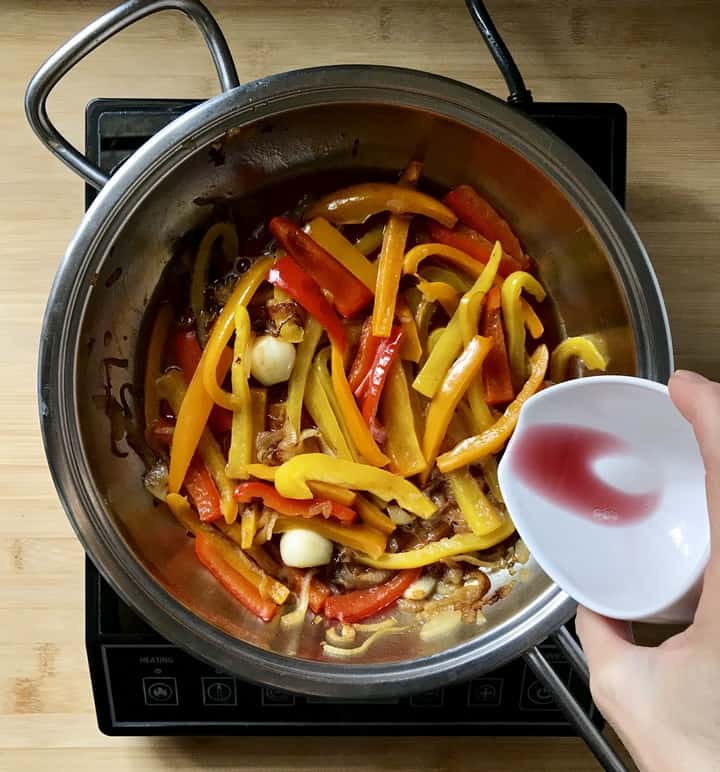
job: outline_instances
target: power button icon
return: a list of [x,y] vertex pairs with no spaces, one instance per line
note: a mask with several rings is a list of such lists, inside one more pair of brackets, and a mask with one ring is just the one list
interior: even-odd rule
[[202,677],[203,704],[206,706],[237,706],[237,698],[235,680],[229,677]]

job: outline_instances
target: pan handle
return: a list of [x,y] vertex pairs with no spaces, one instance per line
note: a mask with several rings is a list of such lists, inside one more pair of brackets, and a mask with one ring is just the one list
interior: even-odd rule
[[[589,717],[537,647],[533,647],[524,653],[524,658],[527,664],[536,676],[550,692],[558,706],[579,733],[606,772],[628,772],[627,768],[610,744],[593,723]],[[565,648],[561,643],[561,648]]]
[[46,102],[50,93],[57,83],[78,63],[101,44],[128,26],[145,17],[160,11],[171,10],[180,11],[190,18],[200,30],[209,49],[216,69],[222,90],[229,91],[239,85],[238,75],[227,43],[217,23],[203,3],[198,0],[127,0],[120,5],[99,18],[83,29],[50,56],[31,79],[25,94],[25,109],[28,120],[36,135],[53,154],[95,188],[100,189],[107,183],[109,176],[70,143],[56,128],[47,115]]

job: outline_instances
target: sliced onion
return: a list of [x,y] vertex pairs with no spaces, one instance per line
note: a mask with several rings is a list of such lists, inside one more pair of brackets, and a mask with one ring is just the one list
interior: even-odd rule
[[462,623],[462,613],[458,610],[451,609],[441,612],[434,616],[421,627],[420,634],[421,641],[430,642],[446,636],[458,629]]
[[283,630],[287,631],[304,623],[309,604],[310,584],[315,571],[307,571],[303,577],[296,607],[293,611],[282,616],[280,620],[280,625]]
[[374,642],[378,640],[383,636],[403,632],[409,629],[407,626],[391,626],[375,630],[360,646],[352,648],[344,648],[331,645],[324,641],[321,644],[324,653],[331,656],[342,658],[350,658],[360,656],[367,652]]
[[389,504],[386,508],[388,515],[395,525],[406,525],[415,521],[415,517],[399,506],[395,504]]

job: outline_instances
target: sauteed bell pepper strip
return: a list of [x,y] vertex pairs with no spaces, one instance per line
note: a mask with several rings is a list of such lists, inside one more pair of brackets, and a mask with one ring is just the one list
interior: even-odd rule
[[522,318],[525,327],[533,339],[539,339],[544,333],[544,325],[533,308],[522,296],[520,300]]
[[304,336],[296,350],[296,360],[288,384],[286,411],[287,420],[296,438],[300,438],[302,410],[307,381],[315,352],[323,332],[322,325],[311,315],[306,321]]
[[421,480],[426,480],[434,463],[450,422],[460,401],[470,384],[480,371],[481,366],[491,347],[491,340],[476,335],[466,347],[447,373],[439,390],[433,398],[427,411],[425,429],[422,446],[423,454],[427,463],[426,469],[421,476]]
[[349,450],[351,459],[359,460],[359,452],[356,446],[341,405],[336,395],[330,372],[330,365],[332,346],[326,346],[317,353],[313,363],[312,370],[318,382],[323,388]]
[[421,215],[436,221],[449,228],[453,227],[457,221],[456,215],[446,206],[431,196],[400,184],[376,183],[363,183],[338,190],[322,198],[312,205],[305,215],[305,220],[321,216],[335,224],[361,224],[373,215],[386,211],[399,215]]
[[371,429],[375,420],[380,402],[380,398],[387,379],[390,368],[399,358],[400,347],[404,336],[403,328],[394,326],[389,337],[381,342],[369,372],[368,382],[363,395],[361,410],[363,418]]
[[205,290],[207,283],[208,269],[213,246],[218,239],[222,240],[223,253],[228,261],[234,260],[238,256],[239,246],[237,234],[235,226],[229,223],[216,223],[208,229],[200,243],[191,278],[190,293],[190,304],[195,317],[198,333],[202,337],[204,332],[202,319],[205,303]]
[[[238,306],[247,306],[258,287],[266,279],[268,271],[272,263],[272,258],[259,258],[239,280],[230,298],[213,326],[212,331],[193,382],[197,376],[201,377],[202,383],[207,394],[213,401],[230,410],[234,410],[239,403],[235,397],[222,389],[218,380],[218,365],[224,350],[235,329],[235,314]],[[181,416],[178,416],[178,428],[180,428]],[[202,422],[203,428],[207,420],[206,415]]]
[[[308,484],[317,498],[323,498],[343,504],[348,507],[352,507],[355,503],[358,497],[356,492],[326,483],[313,481]],[[274,482],[276,472],[279,467],[256,463],[248,465],[248,473],[252,476],[267,482]]]
[[[290,593],[286,586],[269,575],[251,559],[239,548],[219,534],[213,527],[199,522],[185,497],[175,494],[169,494],[167,502],[172,513],[184,528],[195,535],[202,535],[212,543],[228,565],[243,576],[262,596],[271,598],[275,603],[282,604],[286,601]],[[220,526],[224,529],[236,529],[238,526]]]
[[[442,243],[455,248],[470,256],[481,263],[485,263],[489,260],[494,244],[470,228],[459,228],[452,230],[432,222],[428,225],[430,237],[433,241]],[[498,271],[499,275],[504,277],[518,270],[523,270],[526,266],[526,262],[519,262],[504,252]]]
[[173,436],[170,452],[170,471],[168,489],[170,494],[177,493],[184,483],[188,468],[196,450],[202,459],[216,484],[221,496],[221,509],[226,522],[233,522],[237,515],[237,504],[233,497],[233,486],[225,471],[225,457],[219,445],[209,430],[202,428],[198,440],[194,445],[192,453],[177,487],[173,487],[172,477],[173,465],[173,455],[179,447],[178,452],[183,453],[188,451],[181,443],[178,447],[178,433],[180,429],[180,417],[191,399],[192,384],[188,388],[181,373],[176,370],[170,370],[157,380],[157,387],[159,395],[168,402],[171,408],[178,418]]
[[307,481],[320,481],[354,489],[367,491],[386,501],[395,500],[403,508],[424,519],[431,517],[436,511],[436,505],[410,482],[388,471],[369,465],[352,462],[318,453],[311,453],[294,457],[280,466],[276,474],[275,485],[280,494],[293,498],[307,499],[312,497],[312,491]]
[[255,436],[254,434],[252,400],[249,386],[251,325],[249,315],[245,306],[238,305],[236,311],[236,327],[233,362],[231,368],[231,375],[233,394],[236,404],[233,414],[231,438],[226,469],[228,476],[238,479],[247,477],[246,465],[252,462]]
[[416,549],[404,552],[386,553],[377,558],[364,555],[357,555],[358,562],[375,568],[391,570],[399,570],[424,567],[453,556],[489,549],[503,541],[515,532],[514,524],[510,518],[506,517],[501,527],[495,531],[484,536],[479,536],[473,533],[463,533],[441,539]]
[[[280,321],[279,328],[275,322],[277,334],[280,339],[294,344],[298,344],[302,341],[304,334],[304,327],[294,318],[286,316],[284,320]],[[274,321],[273,316],[277,307],[290,303],[295,303],[294,299],[284,290],[277,286],[274,286],[272,304],[266,307],[269,312],[270,320]]]
[[432,301],[428,300],[422,295],[415,312],[415,321],[419,339],[423,350],[423,354],[420,361],[422,362],[427,344],[429,325],[437,305]]
[[316,372],[311,369],[307,381],[304,398],[304,404],[319,430],[324,441],[336,456],[350,461],[354,460],[354,454],[347,441],[325,390]]
[[317,320],[333,342],[344,353],[347,348],[347,337],[342,322],[330,303],[325,297],[320,287],[292,258],[286,256],[280,258],[270,270],[267,279],[273,284],[282,288],[290,295],[311,315]]
[[312,278],[319,286],[331,293],[333,303],[343,317],[348,317],[354,315],[370,304],[373,296],[371,291],[342,264],[318,244],[306,233],[288,218],[276,217],[270,221],[269,228],[280,244],[287,252]]
[[297,529],[310,530],[323,536],[337,543],[376,557],[382,555],[386,549],[387,535],[367,525],[342,525],[329,520],[315,518],[307,520],[282,516],[277,518],[273,527],[273,533],[283,533]]
[[242,549],[248,549],[252,547],[257,533],[258,521],[258,508],[254,504],[244,509],[241,516],[240,527],[240,545]]
[[[420,274],[420,278],[430,282],[442,282],[449,285],[458,292],[463,294],[469,290],[473,283],[470,276],[466,274],[458,272],[452,269],[436,265],[428,265],[422,267]],[[482,269],[483,265],[475,261],[478,268]],[[482,271],[479,271],[472,276],[477,276]]]
[[367,287],[369,291],[374,293],[377,273],[377,264],[368,260],[363,251],[346,239],[344,235],[324,218],[318,217],[310,221],[307,225],[307,230],[312,240],[325,250]]
[[418,275],[420,264],[427,259],[432,257],[458,268],[475,278],[480,275],[486,262],[490,257],[489,253],[487,260],[481,262],[476,258],[452,246],[442,243],[423,243],[415,246],[406,253],[403,263],[403,270],[404,274]]
[[483,372],[483,381],[486,402],[490,405],[504,404],[512,400],[515,394],[512,379],[512,375],[508,358],[503,327],[501,288],[493,287],[487,296],[482,318],[482,334],[493,339],[493,347],[487,359]]
[[367,317],[362,326],[358,348],[348,376],[348,382],[352,391],[359,397],[358,389],[366,378],[369,372],[382,339],[373,335],[372,328],[372,317]]
[[[191,383],[202,356],[202,350],[198,341],[197,334],[194,330],[178,330],[173,339],[175,359],[182,370],[187,383]],[[220,433],[231,431],[232,423],[232,412],[218,405],[214,405],[208,418],[208,424],[213,432]],[[225,374],[229,368],[232,357],[231,349],[226,349],[221,358],[219,373]]]
[[421,292],[425,299],[431,302],[438,302],[449,316],[453,315],[458,305],[460,294],[454,287],[444,282],[427,281],[421,278],[416,285],[418,290]]
[[[385,534],[393,533],[396,527],[391,518],[387,515],[377,506],[366,497],[358,495],[356,500],[355,507],[362,521],[368,526]],[[313,487],[314,483],[309,483]]]
[[354,245],[356,249],[366,256],[371,254],[380,248],[383,240],[384,226],[376,226],[365,233]]
[[420,577],[420,569],[400,572],[386,583],[364,590],[357,590],[339,595],[333,595],[328,598],[325,605],[325,617],[347,623],[358,622],[378,613],[398,600],[409,586]]
[[402,328],[403,336],[400,346],[400,357],[404,360],[416,363],[420,361],[423,351],[414,317],[404,297],[398,296],[396,307],[396,316]]
[[387,436],[385,450],[390,459],[389,470],[404,477],[420,473],[426,466],[426,461],[420,446],[405,370],[400,362],[395,362],[390,369],[380,405],[381,420]]
[[521,407],[542,385],[549,364],[549,353],[546,345],[540,345],[531,357],[531,370],[529,378],[518,395],[492,427],[480,434],[468,438],[457,445],[450,451],[439,456],[437,460],[438,467],[443,474],[470,464],[479,462],[484,458],[499,451],[507,441],[515,428]]
[[203,533],[195,538],[195,550],[197,558],[219,583],[245,607],[265,622],[270,621],[275,615],[279,608],[274,602],[261,596],[258,590],[224,560],[214,545]]
[[149,431],[152,425],[159,417],[159,399],[156,388],[156,382],[162,373],[163,365],[163,354],[172,321],[173,311],[169,304],[162,304],[158,309],[153,325],[148,346],[144,378],[144,413],[146,436],[149,440],[151,436]]
[[550,377],[553,382],[560,382],[566,377],[568,365],[572,357],[578,357],[589,369],[606,371],[608,361],[589,338],[577,336],[568,338],[561,342],[554,350],[551,357]]
[[206,522],[211,522],[222,519],[221,503],[218,489],[204,463],[195,456],[188,470],[184,484],[186,490],[191,499],[201,521]]
[[526,378],[525,328],[520,301],[522,290],[529,292],[537,301],[542,302],[547,294],[541,284],[527,272],[519,271],[508,276],[502,286],[501,294],[503,319],[508,341],[508,353],[514,385],[517,390]]
[[267,412],[267,388],[250,388],[253,433],[251,447],[251,462],[257,462],[257,451],[255,439],[261,432],[265,431],[265,424]]
[[[399,284],[402,273],[403,258],[410,226],[410,218],[396,214],[391,214],[385,227],[381,249],[377,263],[378,267],[372,318],[373,335],[380,337],[388,337],[391,331]],[[422,167],[419,162],[411,162],[400,179],[399,188],[413,189],[419,178]]]
[[484,536],[491,533],[501,527],[503,523],[503,519],[488,500],[479,484],[466,467],[449,473],[448,478],[454,498],[472,532],[477,535]]
[[[471,427],[470,434],[480,434],[487,429],[494,423],[496,419],[492,412],[484,402],[487,413],[480,416],[476,416],[470,405],[466,403],[460,403],[459,410],[466,419],[466,426]],[[484,477],[488,485],[490,491],[498,503],[503,503],[504,501],[499,485],[497,462],[495,456],[489,456],[480,461]],[[486,368],[490,353],[483,364]]]
[[[413,388],[428,398],[432,398],[439,388],[450,366],[462,349],[463,337],[460,319],[460,310],[453,314],[440,339],[428,357],[413,383]],[[468,304],[472,303],[472,298],[478,295],[485,295],[491,288],[496,277],[499,264],[497,251],[494,252],[470,289],[463,297],[468,297],[463,314],[467,319]]]
[[343,421],[349,432],[353,443],[358,452],[366,461],[379,467],[385,466],[389,461],[388,457],[381,451],[374,439],[358,407],[347,380],[340,351],[333,344],[331,359],[331,376],[333,389]]
[[326,518],[332,516],[344,523],[352,523],[357,517],[356,511],[335,501],[321,499],[301,500],[284,497],[269,483],[253,481],[239,484],[235,489],[234,496],[239,503],[248,503],[255,499],[261,499],[266,506],[281,514],[288,516],[298,516],[304,518],[311,518],[320,515]]
[[474,229],[493,243],[499,241],[504,251],[522,264],[525,260],[525,256],[519,241],[509,225],[495,209],[469,185],[460,185],[447,193],[443,200],[446,205],[452,209],[462,222]]

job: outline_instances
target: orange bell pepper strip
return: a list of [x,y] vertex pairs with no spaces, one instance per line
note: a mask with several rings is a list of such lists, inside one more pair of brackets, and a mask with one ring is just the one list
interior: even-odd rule
[[356,509],[362,521],[367,525],[385,534],[393,533],[396,527],[391,518],[387,515],[376,505],[368,499],[363,496],[358,495],[356,502]]
[[382,339],[373,335],[372,328],[372,318],[368,316],[362,326],[358,348],[348,376],[348,383],[355,396],[359,398],[362,394],[363,389],[359,391],[360,387],[366,385],[364,382],[368,376],[378,348]]
[[320,518],[303,519],[281,516],[274,522],[273,533],[283,533],[297,529],[310,530],[323,536],[334,542],[374,557],[378,557],[384,553],[387,543],[387,534],[365,524],[341,524],[335,521]]
[[411,584],[418,579],[421,573],[419,568],[399,572],[386,583],[364,590],[357,590],[343,594],[330,596],[327,600],[325,606],[325,617],[348,623],[358,622],[378,613],[397,601]]
[[331,378],[334,393],[345,424],[356,449],[367,462],[379,467],[383,467],[389,463],[389,459],[380,449],[374,439],[358,407],[347,380],[344,369],[342,354],[333,344],[331,358]]
[[492,345],[490,339],[479,336],[475,336],[466,347],[447,373],[439,390],[430,403],[427,414],[422,449],[427,465],[421,479],[427,479],[437,456],[451,420],[459,403],[473,379],[477,376]]
[[[396,214],[391,214],[386,225],[379,257],[372,319],[373,335],[380,337],[388,337],[391,331],[396,303],[404,256],[410,224],[410,218]],[[398,188],[401,190],[405,188],[412,189],[418,181],[422,167],[419,162],[411,162],[402,176]]]
[[205,464],[196,456],[188,469],[184,483],[185,488],[202,522],[212,522],[222,519],[221,503],[219,492]]
[[504,404],[510,402],[515,395],[503,328],[502,314],[501,289],[493,286],[487,296],[482,318],[482,334],[492,339],[493,343],[492,349],[487,358],[483,372],[483,379],[486,403],[490,405]]
[[[482,263],[487,263],[490,258],[494,244],[472,229],[465,227],[461,227],[451,230],[436,223],[430,222],[428,226],[430,236],[433,241],[442,243],[457,249]],[[522,270],[527,267],[527,262],[521,262],[504,252],[497,272],[504,277],[515,271]]]
[[492,243],[499,241],[507,254],[514,258],[522,265],[526,259],[519,241],[507,222],[501,216],[475,189],[468,185],[461,185],[448,192],[442,201],[451,208],[463,223],[477,231]]
[[263,621],[268,622],[274,617],[278,610],[278,605],[268,598],[263,598],[258,590],[237,571],[225,562],[213,543],[203,534],[199,534],[195,540],[195,552],[198,559],[202,564],[217,580],[220,584],[244,606]]
[[158,310],[153,325],[147,351],[144,379],[144,414],[146,434],[146,438],[151,439],[150,428],[159,417],[159,399],[156,388],[156,382],[162,373],[163,365],[163,355],[172,320],[172,307],[168,304],[162,304]]
[[[334,485],[317,481],[311,481],[309,485],[315,497],[334,501],[351,508],[355,503],[358,497],[357,492]],[[276,472],[279,467],[256,463],[248,465],[248,473],[252,476],[268,482],[274,482]]]
[[240,503],[249,503],[254,499],[261,499],[264,505],[285,516],[296,516],[304,518],[311,518],[322,514],[324,518],[334,517],[342,522],[351,523],[357,518],[356,512],[352,509],[333,500],[316,498],[307,500],[287,498],[278,493],[274,486],[264,482],[253,481],[241,483],[235,488],[234,495],[236,500]]
[[294,223],[286,217],[275,217],[270,222],[269,228],[279,243],[294,260],[312,277],[317,284],[332,295],[333,303],[343,317],[348,317],[354,315],[371,303],[373,295],[371,291],[347,268]]
[[423,353],[423,349],[415,319],[404,297],[398,296],[395,313],[403,331],[403,337],[400,346],[400,355],[401,359],[416,363],[420,361]]
[[447,473],[473,463],[477,463],[488,456],[497,453],[505,444],[510,437],[516,425],[520,411],[524,403],[542,386],[549,363],[549,353],[546,345],[540,345],[532,355],[530,376],[517,396],[493,426],[480,434],[465,439],[448,452],[439,456],[437,460],[438,467],[442,473]]
[[363,183],[338,190],[318,200],[305,214],[305,220],[320,216],[335,224],[361,224],[372,216],[387,211],[397,215],[421,215],[436,221],[448,228],[452,228],[457,222],[457,217],[449,208],[436,199],[426,194],[400,184],[378,183]]
[[377,269],[377,264],[368,260],[365,253],[346,239],[344,235],[324,218],[319,217],[310,221],[307,225],[307,230],[311,238],[331,255],[367,287],[369,291],[374,292],[376,283]]
[[390,369],[380,405],[381,421],[386,433],[385,451],[390,458],[389,470],[406,478],[423,471],[427,464],[420,445],[409,387],[404,367],[401,362],[395,362]]
[[400,348],[404,334],[402,327],[396,327],[391,330],[391,336],[381,342],[376,353],[368,375],[368,381],[363,396],[361,406],[361,412],[368,426],[372,429],[375,422],[381,395],[391,367],[398,360]]

